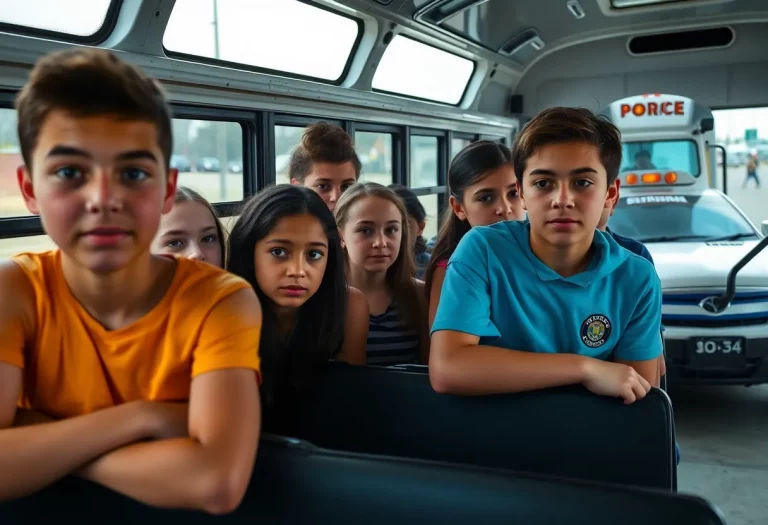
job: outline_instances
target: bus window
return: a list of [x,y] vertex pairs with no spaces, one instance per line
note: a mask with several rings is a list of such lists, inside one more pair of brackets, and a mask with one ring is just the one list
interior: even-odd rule
[[374,90],[398,94],[455,105],[460,102],[476,65],[473,61],[401,35],[396,35],[387,47],[375,72],[372,84]]
[[220,60],[334,82],[341,80],[363,24],[352,17],[295,0],[185,0],[175,2],[163,39],[163,45],[169,52]]
[[622,146],[623,172],[637,170],[677,170],[686,172],[697,178],[701,173],[696,143],[688,140],[663,140],[661,141],[637,142],[625,142]]
[[290,179],[288,175],[291,154],[296,146],[300,144],[304,128],[296,126],[285,126],[275,125],[275,158],[276,184],[290,183]]
[[23,163],[17,137],[17,122],[16,111],[11,109],[0,109],[0,217],[14,217],[31,215],[25,205],[17,184],[16,171]]
[[364,132],[354,132],[355,148],[362,165],[360,182],[375,182],[386,186],[393,182],[393,176],[392,161],[393,157],[392,138],[392,134],[388,133]]
[[471,144],[472,141],[468,139],[456,138],[451,139],[451,160],[462,150],[466,147]]
[[431,194],[420,196],[418,198],[425,210],[426,214],[426,226],[422,236],[428,243],[432,238],[436,237],[439,226],[439,199],[443,196],[439,194]]
[[237,202],[243,200],[243,133],[240,123],[183,119],[176,118],[172,121],[174,149],[170,161],[171,167],[179,170],[179,184],[194,189],[211,202]]
[[66,34],[78,37],[92,37],[101,31],[105,23],[111,4],[115,4],[114,0],[79,0],[77,9],[73,9],[70,3],[57,0],[26,0],[22,3],[9,1],[0,2],[0,23],[12,24],[38,30],[49,31]]
[[409,186],[412,188],[433,187],[438,185],[438,137],[412,135],[410,138],[410,182]]
[[50,238],[46,235],[38,235],[34,236],[9,238],[0,238],[0,260],[9,258],[16,254],[24,252],[35,252],[44,251],[56,248],[56,246]]

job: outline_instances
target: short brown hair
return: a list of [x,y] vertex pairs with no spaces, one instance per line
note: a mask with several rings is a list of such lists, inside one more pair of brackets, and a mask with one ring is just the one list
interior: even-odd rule
[[361,163],[356,153],[352,138],[340,127],[323,122],[319,122],[306,128],[303,134],[301,142],[292,153],[289,166],[289,177],[303,183],[306,176],[311,173],[313,164],[317,162],[323,162],[337,164],[352,162],[355,169],[355,180],[359,178],[361,170]]
[[587,109],[579,108],[557,107],[542,111],[526,124],[516,138],[513,147],[513,163],[516,176],[521,185],[528,160],[539,148],[552,144],[568,142],[584,142],[598,149],[601,161],[607,172],[608,185],[612,184],[618,176],[622,158],[622,148],[620,132],[617,127],[607,120],[597,116]]
[[54,110],[63,110],[79,117],[102,115],[113,115],[121,119],[146,121],[157,125],[158,144],[165,158],[166,170],[169,166],[172,147],[171,116],[163,91],[158,83],[144,74],[140,69],[119,59],[112,52],[101,49],[83,48],[52,53],[40,59],[30,73],[29,80],[16,98],[19,143],[25,164],[31,168],[32,155],[42,126],[49,113]]

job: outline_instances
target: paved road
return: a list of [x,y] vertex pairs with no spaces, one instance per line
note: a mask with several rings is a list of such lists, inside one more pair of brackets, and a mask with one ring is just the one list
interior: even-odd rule
[[768,416],[768,385],[749,387],[672,386],[669,393],[674,405],[678,438],[682,453],[679,469],[679,491],[699,495],[716,505],[724,514],[729,525],[763,525],[768,523]]
[[[755,185],[754,181],[750,181],[749,185],[746,189],[742,187],[746,174],[746,166],[728,167],[728,194],[736,203],[745,212],[758,228],[763,220],[768,220],[768,163],[765,163],[758,168],[758,175],[761,182],[761,186],[758,190]],[[768,524],[768,517],[766,521]]]

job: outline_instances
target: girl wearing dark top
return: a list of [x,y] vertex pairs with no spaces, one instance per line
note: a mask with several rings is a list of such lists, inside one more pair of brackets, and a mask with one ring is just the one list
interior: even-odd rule
[[365,364],[365,346],[368,322],[368,309],[365,297],[358,291],[348,286],[345,277],[344,256],[334,218],[321,198],[310,189],[291,185],[278,185],[263,190],[247,202],[229,237],[229,259],[226,269],[248,281],[256,292],[263,306],[263,323],[261,339],[262,397],[266,408],[272,407],[277,397],[295,395],[297,389],[307,383],[314,365],[333,359],[361,365]]
[[430,259],[430,254],[427,248],[427,243],[422,235],[426,225],[426,211],[415,193],[407,187],[400,185],[393,184],[388,186],[402,199],[408,214],[408,225],[415,266],[415,277],[422,280]]

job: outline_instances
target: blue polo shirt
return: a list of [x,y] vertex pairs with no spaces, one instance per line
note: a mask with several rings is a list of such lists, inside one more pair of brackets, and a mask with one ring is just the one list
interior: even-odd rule
[[644,244],[633,239],[623,236],[617,234],[606,227],[606,232],[610,234],[620,246],[648,260],[654,265],[654,261],[650,253]]
[[661,326],[661,286],[654,267],[647,260],[620,247],[611,236],[595,230],[593,255],[587,270],[570,277],[563,277],[547,266],[532,252],[529,241],[530,225],[528,221],[505,221],[493,225],[473,228],[464,236],[449,261],[436,316],[431,331],[450,330],[480,336],[480,344],[533,352],[558,353],[575,353],[603,360],[624,360],[639,361],[655,359],[662,353]]

